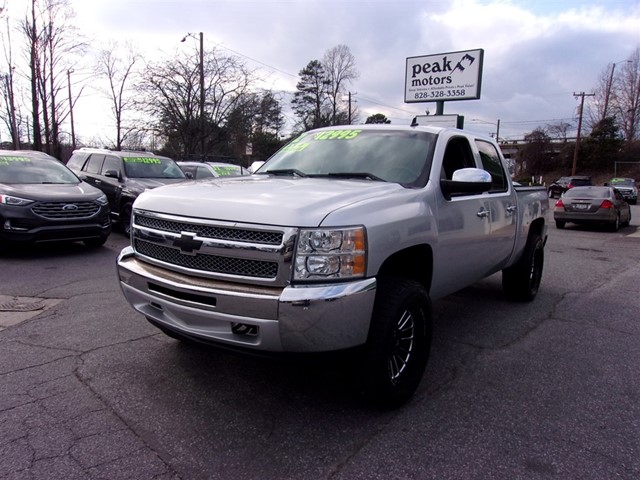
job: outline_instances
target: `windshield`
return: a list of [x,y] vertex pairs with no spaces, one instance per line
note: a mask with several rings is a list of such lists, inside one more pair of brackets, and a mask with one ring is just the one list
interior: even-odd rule
[[81,181],[75,174],[60,162],[52,158],[16,155],[14,156],[0,156],[0,183],[11,184],[76,184]]
[[428,132],[385,129],[333,129],[306,132],[280,150],[260,169],[257,173],[292,174],[303,176],[338,176],[344,178],[365,178],[399,183],[410,186],[426,184],[432,153],[437,135]]
[[186,178],[184,174],[177,164],[171,159],[167,157],[155,157],[133,156],[123,157],[125,173],[128,178],[177,178],[182,179]]
[[635,180],[630,178],[613,178],[609,183],[613,186],[635,186]]
[[565,192],[564,196],[567,198],[606,198],[610,196],[610,189],[607,187],[576,187]]

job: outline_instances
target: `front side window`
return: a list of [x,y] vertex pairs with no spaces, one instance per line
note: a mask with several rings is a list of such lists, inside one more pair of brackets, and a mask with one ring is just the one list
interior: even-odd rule
[[107,171],[111,170],[120,173],[120,160],[116,157],[108,155],[105,159],[102,169],[102,174],[105,175]]
[[92,154],[89,159],[85,166],[85,172],[90,173],[98,174],[101,172],[102,164],[104,160],[105,156],[104,154]]
[[499,153],[494,145],[486,141],[481,140],[477,140],[475,142],[480,154],[483,169],[490,173],[492,178],[492,186],[489,193],[496,192],[505,192],[507,189],[507,183],[504,168]]

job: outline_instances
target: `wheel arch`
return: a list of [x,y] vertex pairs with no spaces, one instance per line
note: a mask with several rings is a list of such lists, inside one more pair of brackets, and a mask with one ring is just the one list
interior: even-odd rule
[[377,275],[379,278],[398,277],[414,280],[423,285],[427,292],[430,292],[432,283],[433,261],[433,251],[430,245],[424,244],[410,247],[396,252],[391,255],[384,261],[379,270]]

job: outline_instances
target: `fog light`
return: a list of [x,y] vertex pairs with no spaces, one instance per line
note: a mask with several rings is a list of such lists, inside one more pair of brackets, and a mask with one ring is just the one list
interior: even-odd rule
[[245,324],[239,323],[232,323],[231,325],[232,333],[239,335],[249,335],[254,336],[258,334],[258,326],[254,325]]

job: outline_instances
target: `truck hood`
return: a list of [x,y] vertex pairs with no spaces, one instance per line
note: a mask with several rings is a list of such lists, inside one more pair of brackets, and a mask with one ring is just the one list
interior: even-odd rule
[[278,177],[263,175],[253,175],[241,177],[230,177],[200,181],[188,181],[147,191],[139,196],[135,203],[134,208],[176,215],[244,223],[267,224],[271,225],[309,227],[319,226],[326,216],[337,209],[405,189],[397,184],[374,181],[318,178]]

